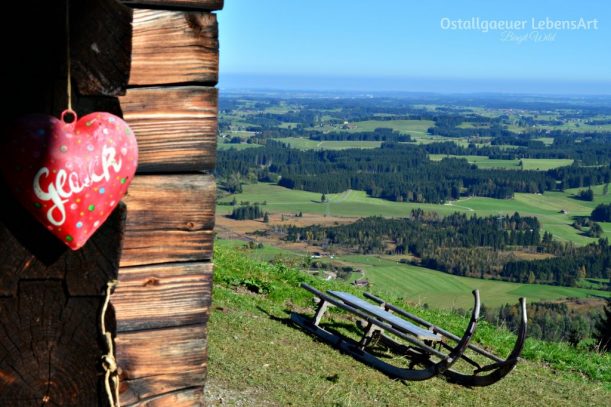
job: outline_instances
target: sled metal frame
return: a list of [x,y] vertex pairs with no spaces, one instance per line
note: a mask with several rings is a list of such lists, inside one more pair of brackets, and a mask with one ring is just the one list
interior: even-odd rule
[[[522,296],[519,300],[521,319],[517,334],[517,339],[512,350],[507,358],[503,359],[494,354],[471,343],[467,344],[468,349],[486,358],[492,362],[483,366],[463,354],[460,358],[474,367],[472,373],[464,373],[449,369],[442,373],[448,381],[471,387],[487,386],[497,382],[509,374],[520,360],[519,356],[522,351],[527,334],[527,319],[526,300]],[[364,296],[376,302],[387,311],[391,311],[425,327],[451,341],[458,342],[461,338],[412,314],[369,293],[364,293]],[[387,336],[383,336],[382,341],[392,349],[407,352],[404,346],[397,343]],[[442,342],[442,346],[449,350],[449,345]]]
[[[313,320],[295,313],[290,314],[292,320],[307,331],[358,360],[380,371],[393,378],[414,381],[426,380],[445,372],[461,357],[467,348],[476,328],[480,307],[479,294],[477,290],[473,290],[474,306],[469,323],[465,332],[454,347],[447,346],[448,355],[433,346],[442,347],[442,336],[430,329],[425,330],[391,313],[383,307],[376,307],[371,303],[346,293],[330,291],[327,295],[302,282],[301,286],[312,293],[321,300]],[[324,329],[319,324],[329,306],[335,306],[351,313],[362,319],[366,323],[365,332],[359,343],[340,335]],[[389,339],[383,332],[391,333],[407,342],[410,346],[400,345],[406,352],[406,356],[416,356],[417,362],[425,366],[422,368],[414,368],[414,362],[407,368],[395,366],[380,359],[365,349],[373,340],[383,337]],[[440,359],[436,362],[432,360],[433,356]]]
[[[450,382],[471,387],[487,386],[497,382],[510,373],[518,362],[526,338],[527,328],[526,302],[524,298],[519,299],[521,319],[516,342],[508,357],[504,359],[488,351],[469,342],[475,331],[479,313],[480,304],[478,290],[473,291],[475,303],[468,326],[461,338],[419,317],[381,299],[369,293],[363,295],[378,304],[379,308],[372,304],[350,294],[331,291],[325,294],[302,282],[301,287],[311,292],[321,300],[313,320],[292,312],[291,319],[300,326],[330,344],[349,354],[358,360],[379,370],[391,377],[406,380],[425,380],[441,374]],[[366,324],[364,335],[358,343],[335,333],[330,332],[320,327],[320,321],[329,306],[335,306],[345,310],[363,319]],[[408,357],[412,362],[409,368],[401,368],[383,361],[365,350],[372,343],[379,343],[399,355]],[[474,367],[473,372],[465,373],[450,369],[459,358]],[[488,359],[491,363],[482,365],[463,353],[468,349]],[[389,337],[385,331],[407,341],[411,345],[404,345]],[[424,365],[425,369],[413,369],[415,364]],[[445,349],[449,354],[441,353],[441,348]],[[432,357],[440,358],[438,362],[433,361]],[[455,343],[454,348],[448,343]],[[399,316],[406,319],[398,320]]]

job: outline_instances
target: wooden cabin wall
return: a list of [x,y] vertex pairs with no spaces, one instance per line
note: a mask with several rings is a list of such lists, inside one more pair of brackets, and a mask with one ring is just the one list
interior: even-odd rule
[[[207,369],[207,323],[211,295],[215,184],[211,171],[215,164],[217,115],[218,31],[214,10],[222,8],[223,0],[132,0],[72,0],[70,34],[75,109],[81,117],[92,111],[107,111],[123,116],[135,132],[140,148],[139,168],[124,203],[92,239],[80,251],[70,251],[28,216],[6,193],[6,187],[0,180],[0,199],[3,203],[0,225],[0,405],[44,405],[81,406],[106,405],[99,360],[103,352],[98,324],[105,283],[118,277],[119,286],[110,300],[115,312],[108,312],[107,325],[116,335],[116,355],[121,378],[120,397],[122,406],[193,406],[203,404],[203,388]],[[0,114],[5,124],[22,114],[45,113],[57,116],[66,107],[65,12],[66,0],[33,0],[29,2],[9,2],[5,7],[6,15],[27,16],[27,23],[3,27],[7,61],[2,67],[9,104]],[[12,137],[2,131],[0,143]]]
[[120,394],[122,405],[190,406],[203,404],[203,390],[207,369],[207,322],[211,297],[212,267],[211,263],[215,204],[215,181],[211,173],[215,163],[217,119],[218,31],[216,16],[212,11],[222,8],[223,0],[136,0],[122,2],[133,7],[132,59],[128,89],[119,99],[121,113],[137,135],[140,153],[138,171],[125,200],[128,210],[118,287],[111,299],[115,312],[117,324],[116,350],[121,380]]
[[[108,352],[102,339],[100,316],[108,282],[117,278],[126,219],[125,207],[122,203],[84,247],[77,251],[70,250],[39,223],[9,194],[5,182],[12,174],[4,174],[0,183],[0,199],[2,206],[0,213],[0,406],[104,406],[109,405],[103,383],[101,356]],[[4,24],[1,29],[5,58],[1,68],[5,82],[3,89],[8,98],[1,112],[0,151],[6,155],[17,136],[10,131],[10,125],[16,117],[36,113],[56,116],[67,107],[66,64],[66,0],[32,0],[27,2],[8,2],[3,5],[4,16],[16,16],[23,24]],[[131,54],[132,10],[114,0],[79,0],[70,2],[73,22],[70,28],[74,79],[87,91],[119,104],[114,96],[124,91],[128,80]],[[113,312],[107,312],[104,327],[113,334],[116,325]],[[107,27],[112,24],[113,29],[110,35]]]

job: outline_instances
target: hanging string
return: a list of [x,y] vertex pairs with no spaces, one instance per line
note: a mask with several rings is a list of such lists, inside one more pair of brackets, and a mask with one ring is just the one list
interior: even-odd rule
[[107,332],[105,323],[106,315],[112,291],[119,283],[115,280],[107,282],[105,297],[102,310],[100,316],[100,328],[106,347],[106,354],[102,356],[102,366],[105,372],[104,384],[108,402],[111,407],[120,407],[119,392],[119,381],[118,370],[114,354],[114,349],[111,332]]
[[67,109],[72,112],[72,95],[71,72],[71,65],[70,42],[70,0],[66,0],[66,37],[65,41],[66,45],[66,58],[67,80]]

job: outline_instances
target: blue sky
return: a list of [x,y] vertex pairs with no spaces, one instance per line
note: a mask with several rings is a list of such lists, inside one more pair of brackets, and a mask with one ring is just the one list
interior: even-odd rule
[[[611,93],[611,2],[588,0],[575,1],[523,0],[502,1],[479,0],[434,0],[430,1],[388,0],[225,0],[225,9],[219,12],[221,51],[221,87],[261,87],[305,89],[312,87],[336,89],[440,91],[477,91],[575,93]],[[478,18],[490,23],[511,20],[525,21],[524,28],[491,30],[485,33],[475,29],[443,29],[441,21],[445,22]],[[591,22],[589,29],[575,30],[533,29],[532,23],[561,20],[580,20]]]

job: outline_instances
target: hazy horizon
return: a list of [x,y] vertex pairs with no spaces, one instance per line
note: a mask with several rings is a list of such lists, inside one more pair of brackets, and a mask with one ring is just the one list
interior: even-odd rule
[[480,92],[570,95],[611,95],[611,55],[608,51],[608,41],[611,37],[611,2],[570,2],[518,0],[509,3],[469,0],[460,1],[440,0],[433,4],[398,0],[389,0],[373,5],[370,1],[348,0],[263,0],[255,2],[248,0],[231,0],[218,15],[220,29],[220,87],[226,89],[246,88],[251,89],[438,92],[447,93],[476,93]]
[[304,75],[278,74],[221,73],[219,84],[221,90],[285,91],[306,92],[333,92],[410,93],[459,94],[499,94],[567,96],[611,96],[611,82],[546,80],[542,79],[500,79],[438,78],[392,77],[388,76],[370,77],[366,76]]

